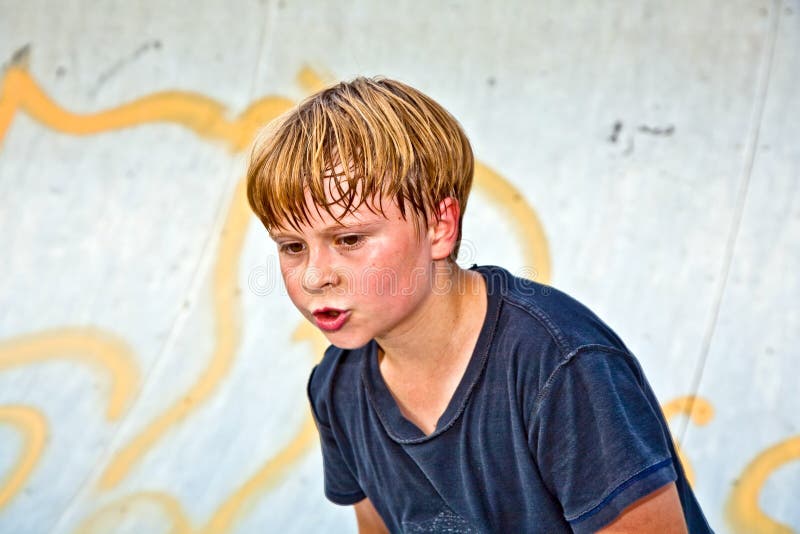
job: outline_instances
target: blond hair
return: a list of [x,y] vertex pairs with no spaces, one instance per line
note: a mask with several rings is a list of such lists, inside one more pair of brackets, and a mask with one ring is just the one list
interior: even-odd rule
[[[247,195],[250,206],[268,230],[294,228],[310,223],[310,215],[305,196],[308,191],[317,209],[321,208],[338,221],[331,207],[338,205],[346,213],[366,202],[370,210],[383,213],[380,198],[394,198],[403,217],[411,210],[417,229],[421,220],[426,229],[429,216],[439,217],[439,201],[450,196],[459,202],[458,242],[461,238],[461,226],[473,177],[474,161],[469,141],[457,121],[434,100],[412,87],[391,79],[359,77],[349,82],[343,82],[314,94],[274,121],[264,130],[254,144],[247,174]],[[459,242],[450,258],[456,258]]]

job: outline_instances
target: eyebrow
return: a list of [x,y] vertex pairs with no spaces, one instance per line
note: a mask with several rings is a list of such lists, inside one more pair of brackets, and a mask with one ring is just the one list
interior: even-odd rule
[[[370,229],[381,223],[378,221],[373,221],[371,222],[365,222],[346,225],[334,224],[318,229],[314,226],[314,232],[325,236],[329,236],[344,231],[349,231],[356,232]],[[298,234],[291,231],[283,232],[274,232],[276,233],[269,232],[269,236],[274,240],[284,237],[290,237]]]

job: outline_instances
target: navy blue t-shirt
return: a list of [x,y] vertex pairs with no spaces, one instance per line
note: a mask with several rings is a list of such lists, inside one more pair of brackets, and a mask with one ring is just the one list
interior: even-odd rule
[[675,480],[690,533],[711,532],[683,472],[658,403],[638,363],[617,335],[585,306],[556,289],[510,275],[504,268],[474,267],[487,281],[488,309],[473,355],[453,396],[430,436],[404,417],[379,371],[376,342],[351,351],[331,346],[310,376],[308,394],[321,439],[326,496],[336,504],[353,504],[368,496],[391,532],[592,532],[608,524],[629,504]]

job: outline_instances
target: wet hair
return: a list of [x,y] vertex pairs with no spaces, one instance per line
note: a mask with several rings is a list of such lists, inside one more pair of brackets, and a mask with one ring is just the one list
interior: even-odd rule
[[384,198],[394,199],[404,219],[410,214],[417,228],[427,228],[430,217],[439,218],[439,203],[449,196],[459,203],[458,239],[450,259],[456,258],[461,237],[461,227],[474,172],[474,158],[468,139],[455,118],[430,97],[407,85],[391,79],[359,77],[351,81],[338,83],[311,96],[271,123],[259,134],[252,149],[247,174],[247,195],[250,206],[268,230],[294,228],[311,223],[306,197],[308,191],[318,213],[321,208],[336,220],[365,203],[370,210],[384,214],[381,203]]

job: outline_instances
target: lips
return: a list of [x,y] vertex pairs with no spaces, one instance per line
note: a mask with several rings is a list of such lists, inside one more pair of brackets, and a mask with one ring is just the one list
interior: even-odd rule
[[325,307],[327,308],[316,309],[312,314],[318,327],[322,330],[328,332],[334,332],[342,328],[350,316],[350,312],[351,311]]

